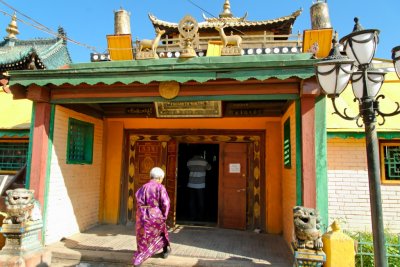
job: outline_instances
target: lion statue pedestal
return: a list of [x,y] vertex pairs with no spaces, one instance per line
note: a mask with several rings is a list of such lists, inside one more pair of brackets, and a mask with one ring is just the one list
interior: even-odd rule
[[317,210],[300,206],[293,207],[293,210],[295,239],[292,245],[293,251],[294,249],[295,266],[303,267],[310,266],[322,267],[326,259],[326,255],[322,250],[323,244],[320,231],[320,221]]
[[0,266],[37,266],[40,264],[47,264],[47,266],[51,266],[51,252],[44,249],[41,243],[40,237],[43,225],[39,203],[33,197],[34,191],[22,188],[6,191],[6,212],[2,212],[5,216],[0,232],[5,238],[5,245],[0,252]]

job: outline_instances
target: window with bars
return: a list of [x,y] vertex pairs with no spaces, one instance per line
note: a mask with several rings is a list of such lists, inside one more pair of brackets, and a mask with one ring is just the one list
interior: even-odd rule
[[11,141],[5,142],[0,142],[0,173],[15,172],[21,169],[25,164],[27,160],[28,148],[28,140],[24,141],[16,142]]
[[381,171],[382,183],[395,183],[400,184],[400,140],[398,141],[380,141],[380,151]]
[[92,164],[93,152],[94,126],[94,124],[86,122],[71,118],[69,118],[68,131],[67,159],[67,164]]
[[290,118],[289,118],[285,121],[284,126],[284,142],[283,147],[284,163],[284,167],[290,169],[291,167],[291,145],[290,140],[291,136],[290,129]]

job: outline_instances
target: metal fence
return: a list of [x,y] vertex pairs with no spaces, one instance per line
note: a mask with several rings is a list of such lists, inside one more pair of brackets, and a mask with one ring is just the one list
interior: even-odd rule
[[[356,265],[358,267],[364,267],[373,266],[374,260],[373,247],[373,243],[371,238],[366,238],[364,234],[359,233],[357,237]],[[388,267],[400,267],[400,234],[399,234],[393,238],[388,238],[386,244],[385,243],[386,248],[388,263]]]
[[21,169],[26,162],[27,158],[28,148],[28,141],[19,142],[21,141],[12,142],[14,141],[9,141],[7,142],[0,142],[0,174],[5,173],[14,173],[18,170]]

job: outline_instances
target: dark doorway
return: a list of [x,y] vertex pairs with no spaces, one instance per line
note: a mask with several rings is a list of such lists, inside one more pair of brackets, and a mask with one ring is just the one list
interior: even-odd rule
[[[183,224],[187,223],[210,224],[216,224],[218,216],[218,196],[219,152],[219,144],[204,144],[180,143],[178,149],[178,167],[177,190],[177,195],[176,214],[177,222]],[[200,152],[203,158],[205,158],[211,166],[211,170],[206,172],[206,183],[204,191],[204,214],[203,218],[195,217],[193,219],[193,213],[190,212],[190,188],[187,187],[189,174],[189,170],[187,166],[188,160],[194,156],[195,152]]]

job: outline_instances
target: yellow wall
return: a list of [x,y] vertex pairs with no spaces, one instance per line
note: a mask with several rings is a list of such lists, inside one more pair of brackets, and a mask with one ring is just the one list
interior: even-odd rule
[[267,229],[269,233],[279,234],[283,231],[282,224],[282,167],[282,143],[281,122],[267,123],[266,144],[266,192],[267,214]]
[[32,101],[24,99],[18,100],[13,100],[13,96],[11,93],[7,93],[0,89],[0,105],[1,109],[0,122],[0,129],[29,129],[30,125],[32,110]]
[[[282,119],[282,123],[281,127],[283,129],[285,120],[290,117],[290,127],[291,135],[290,139],[291,147],[291,168],[289,169],[284,168],[282,163],[280,166],[282,167],[282,214],[283,234],[286,241],[290,244],[293,240],[293,208],[296,204],[296,125],[295,108],[295,104],[292,104]],[[283,139],[283,131],[282,132],[282,141]]]
[[108,121],[105,125],[105,141],[105,172],[104,181],[101,182],[104,185],[101,199],[100,207],[103,211],[100,215],[100,219],[105,223],[110,223],[115,224],[118,222],[120,193],[120,184],[122,176],[122,169],[123,151],[122,147],[123,143],[123,122],[119,121]]
[[[385,75],[385,80],[379,93],[385,95],[385,99],[379,99],[380,106],[379,107],[382,112],[387,113],[393,112],[396,108],[396,102],[399,102],[400,96],[400,81],[395,72],[390,72]],[[364,127],[358,127],[355,121],[351,121],[342,119],[336,114],[333,115],[334,109],[331,101],[326,101],[327,109],[327,127],[328,131],[349,132],[364,131]],[[359,112],[358,102],[354,102],[354,96],[350,82],[341,95],[335,101],[339,111],[343,113],[344,108],[349,116],[356,116]],[[400,116],[394,116],[390,117],[386,117],[386,121],[382,126],[376,123],[377,131],[399,131],[400,120]],[[378,117],[378,122],[382,122],[382,119]]]
[[123,129],[201,129],[224,130],[230,129],[241,130],[261,130],[266,132],[266,152],[265,165],[267,179],[264,190],[266,193],[263,202],[267,203],[265,210],[267,221],[266,229],[272,233],[278,233],[282,232],[281,215],[281,165],[282,158],[281,145],[281,122],[280,118],[230,118],[190,119],[162,119],[146,118],[132,119],[115,118],[111,119],[106,119],[106,139],[107,144],[105,160],[106,166],[104,185],[104,204],[103,222],[116,223],[118,220],[118,213],[120,194],[119,189],[114,186],[120,184],[123,174],[122,166],[123,158],[122,150],[123,140]]

